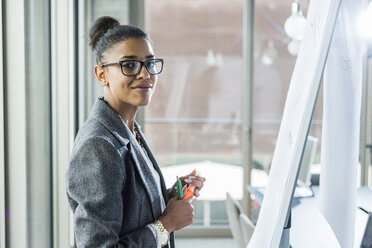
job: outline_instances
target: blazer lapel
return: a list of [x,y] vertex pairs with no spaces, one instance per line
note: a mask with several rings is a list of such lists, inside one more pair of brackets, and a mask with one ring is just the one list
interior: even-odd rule
[[151,204],[151,208],[152,214],[154,219],[161,215],[161,207],[160,203],[159,194],[155,180],[149,167],[140,150],[141,149],[130,130],[115,111],[100,97],[95,103],[92,109],[92,116],[104,125],[116,138],[122,145],[127,147],[134,166],[140,176],[141,181],[149,199]]
[[151,207],[154,219],[161,215],[161,210],[159,194],[155,180],[149,167],[140,150],[141,149],[138,144],[134,137],[131,138],[128,149],[130,151],[130,155],[133,161],[134,166],[136,167],[137,171],[140,176],[142,183],[146,191],[151,203]]
[[140,135],[142,140],[144,141],[143,143],[149,157],[149,158],[155,169],[158,173],[160,178],[162,193],[166,204],[169,200],[168,192],[166,187],[164,178],[160,168],[153,154],[150,149],[144,136],[141,130],[139,125],[135,122],[135,125]]

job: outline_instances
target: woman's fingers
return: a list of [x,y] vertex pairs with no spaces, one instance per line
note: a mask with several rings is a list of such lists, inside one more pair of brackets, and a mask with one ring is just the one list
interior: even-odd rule
[[188,189],[187,185],[184,185],[182,189],[182,195],[185,195],[187,191],[187,187]]
[[197,172],[195,168],[192,172],[184,176],[180,177],[180,180],[183,181],[191,176],[196,176],[197,174]]
[[194,194],[195,197],[199,197],[200,195],[200,190],[199,189],[195,189]]
[[197,198],[195,195],[193,196],[190,198],[189,197],[189,201],[193,206],[195,202],[196,202]]
[[[181,181],[182,181],[184,186],[192,184],[196,186],[195,187],[193,195],[194,196],[192,202],[195,202],[196,200],[200,195],[200,191],[203,187],[206,180],[206,178],[202,176],[200,176],[200,173],[196,173],[198,172],[194,169],[191,173],[183,177],[180,177]],[[184,189],[183,187],[183,192],[185,192]]]
[[189,176],[188,178],[184,180],[186,183],[195,185],[196,187],[200,189],[202,188],[204,183],[207,180],[203,177],[197,176]]
[[206,178],[201,176],[195,175],[197,176],[189,176],[186,178],[184,179],[187,180],[188,179],[202,181],[200,182],[205,182],[206,180]]

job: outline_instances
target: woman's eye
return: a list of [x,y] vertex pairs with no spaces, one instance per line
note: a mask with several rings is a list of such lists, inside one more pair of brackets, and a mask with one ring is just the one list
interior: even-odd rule
[[127,62],[129,63],[123,63],[123,67],[130,69],[130,68],[134,68],[135,67],[135,63],[131,62]]
[[154,62],[151,62],[147,63],[147,66],[150,67],[154,67],[155,65],[155,63]]

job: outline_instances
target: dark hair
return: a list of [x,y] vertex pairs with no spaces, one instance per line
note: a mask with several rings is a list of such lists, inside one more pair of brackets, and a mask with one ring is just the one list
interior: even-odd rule
[[149,42],[150,40],[149,36],[143,31],[139,28],[127,25],[120,25],[119,21],[111,17],[107,16],[102,16],[96,20],[90,30],[90,34],[89,36],[90,40],[89,44],[92,49],[95,53],[96,60],[97,64],[102,63],[103,54],[106,50],[110,48],[114,45],[127,39],[134,38],[142,38],[147,39]]

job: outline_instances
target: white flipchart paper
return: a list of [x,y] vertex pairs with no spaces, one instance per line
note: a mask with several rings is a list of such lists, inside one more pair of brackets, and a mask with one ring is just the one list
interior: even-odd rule
[[334,24],[339,6],[341,0],[311,0],[309,7],[305,32],[299,51],[296,63],[290,84],[274,155],[270,172],[268,186],[262,204],[257,223],[254,233],[247,247],[250,248],[275,248],[279,246],[280,241],[288,209],[295,184],[296,176],[304,147],[305,140],[307,136],[316,99],[333,30]]
[[363,1],[343,0],[338,15],[325,69],[324,78],[324,94],[321,163],[320,192],[320,209],[326,219],[329,223],[342,247],[353,247],[356,209],[357,177],[357,171],[359,150],[360,120],[362,89],[362,43],[356,27],[356,20],[361,13]]

